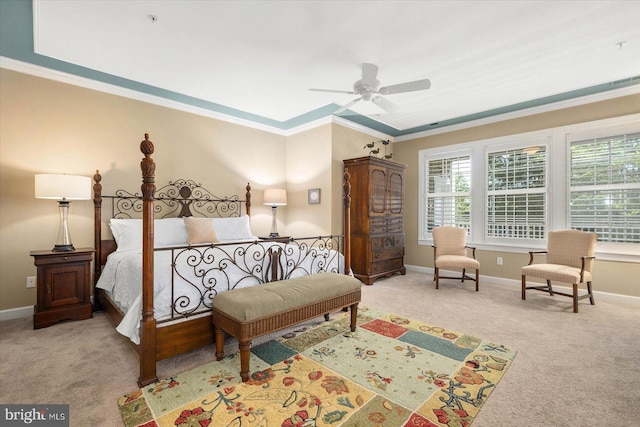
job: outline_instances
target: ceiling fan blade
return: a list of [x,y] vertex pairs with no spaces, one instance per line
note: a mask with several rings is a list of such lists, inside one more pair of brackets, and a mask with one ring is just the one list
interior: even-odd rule
[[345,111],[352,106],[361,100],[361,98],[357,98],[352,101],[346,104],[333,113],[334,114],[338,114]]
[[362,84],[374,87],[376,86],[377,80],[378,67],[376,65],[369,63],[362,63]]
[[397,105],[383,97],[379,96],[375,96],[372,100],[373,103],[387,112],[390,113],[398,111],[399,107]]
[[431,84],[430,79],[424,79],[392,85],[383,87],[379,89],[378,93],[385,95],[399,93],[415,91],[426,90],[430,88]]
[[334,93],[352,94],[356,94],[355,92],[351,91],[336,90],[326,89],[322,89],[310,88],[309,91],[327,92]]

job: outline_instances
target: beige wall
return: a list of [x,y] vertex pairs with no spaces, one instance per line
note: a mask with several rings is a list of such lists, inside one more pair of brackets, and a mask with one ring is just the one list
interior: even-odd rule
[[[327,124],[294,135],[287,138],[287,191],[290,206],[286,207],[287,215],[286,235],[303,237],[329,234],[331,229],[331,176],[330,172],[331,142],[331,125]],[[308,189],[320,188],[321,192],[321,204],[308,204]]]
[[[405,220],[406,246],[405,264],[433,268],[433,254],[431,246],[418,244],[418,210],[419,150],[429,148],[504,136],[567,125],[623,116],[640,112],[640,95],[632,95],[614,99],[516,119],[394,143],[394,160],[407,165],[405,194],[406,200]],[[594,290],[618,294],[640,297],[640,287],[638,279],[640,275],[640,263],[634,263],[597,260],[594,269]],[[517,280],[521,278],[520,267],[527,264],[529,260],[528,254],[504,252],[478,251],[478,258],[481,263],[481,275]],[[495,260],[499,256],[503,258],[503,266],[498,266]]]

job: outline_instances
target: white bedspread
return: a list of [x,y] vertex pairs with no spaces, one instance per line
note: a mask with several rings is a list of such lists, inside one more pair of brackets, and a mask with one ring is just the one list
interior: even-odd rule
[[[154,258],[154,316],[158,321],[172,318],[196,309],[200,312],[210,307],[211,300],[216,294],[230,289],[247,287],[261,284],[265,277],[270,277],[269,257],[264,255],[269,251],[283,248],[284,256],[281,267],[287,277],[296,277],[319,272],[344,270],[343,256],[334,250],[271,242],[256,242],[210,247],[184,248],[169,250],[156,250]],[[96,286],[105,291],[125,315],[116,329],[136,344],[140,344],[140,327],[142,308],[142,253],[134,250],[111,253]]]

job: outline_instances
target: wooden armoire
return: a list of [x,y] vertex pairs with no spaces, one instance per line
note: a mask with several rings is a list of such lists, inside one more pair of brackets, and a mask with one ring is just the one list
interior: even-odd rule
[[344,165],[351,177],[351,207],[350,220],[351,242],[351,266],[356,277],[366,284],[371,285],[376,279],[398,273],[405,274],[404,257],[404,230],[403,226],[404,204],[404,165],[384,159],[369,156],[344,160]]

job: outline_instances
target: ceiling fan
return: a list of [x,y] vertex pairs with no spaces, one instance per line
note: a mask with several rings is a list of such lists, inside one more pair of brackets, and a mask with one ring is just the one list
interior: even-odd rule
[[312,91],[339,93],[358,95],[360,96],[343,106],[333,113],[337,114],[346,110],[355,104],[360,101],[370,101],[387,112],[394,112],[398,110],[399,106],[380,95],[388,95],[407,92],[426,90],[430,88],[431,84],[429,79],[425,79],[402,83],[383,87],[379,87],[380,83],[377,79],[378,67],[370,63],[362,63],[362,78],[354,83],[352,91],[335,90],[327,89],[308,89]]

